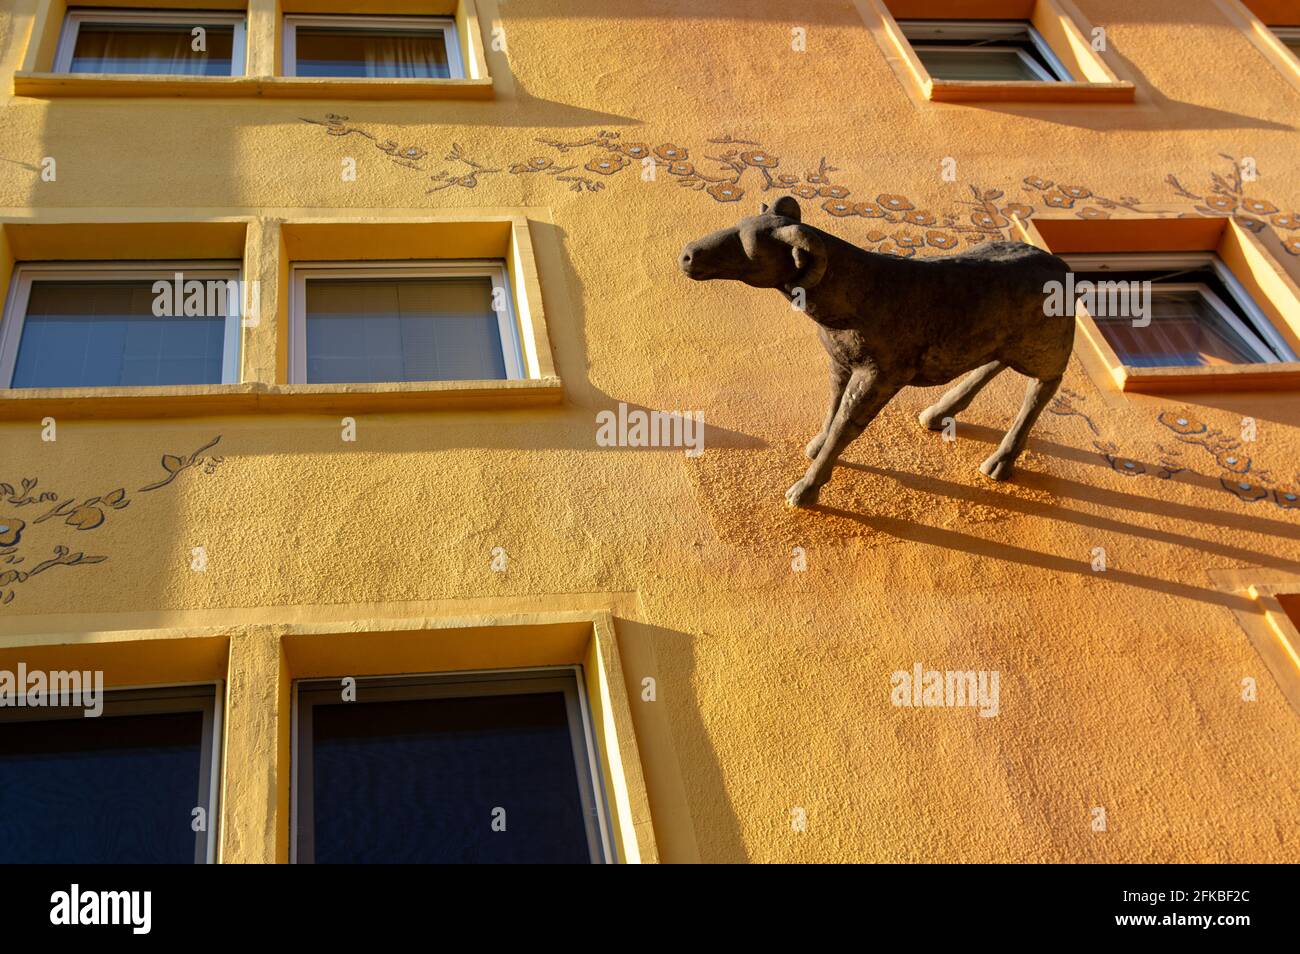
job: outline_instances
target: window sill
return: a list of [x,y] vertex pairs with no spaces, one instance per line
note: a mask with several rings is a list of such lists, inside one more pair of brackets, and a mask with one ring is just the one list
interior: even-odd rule
[[936,102],[1040,102],[1063,103],[1133,103],[1135,96],[1134,84],[1123,81],[1099,83],[1086,82],[1032,81],[989,82],[928,79],[925,85],[926,98]]
[[1121,391],[1153,394],[1164,394],[1188,392],[1204,392],[1293,390],[1300,389],[1300,362],[1281,362],[1272,364],[1227,365],[1206,367],[1180,367],[1140,368],[1121,366],[1112,371]]
[[14,95],[47,98],[60,97],[260,97],[277,98],[320,99],[491,99],[494,95],[492,79],[373,79],[225,76],[162,77],[137,75],[19,72],[14,73]]
[[73,419],[172,418],[216,416],[260,412],[283,413],[371,413],[510,408],[558,405],[564,393],[558,377],[504,381],[464,381],[361,384],[273,384],[252,383],[131,388],[78,388],[0,389],[0,420],[28,420],[45,416]]

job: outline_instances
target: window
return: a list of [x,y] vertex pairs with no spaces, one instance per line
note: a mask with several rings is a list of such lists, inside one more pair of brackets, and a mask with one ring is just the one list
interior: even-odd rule
[[284,71],[286,76],[394,79],[440,79],[465,78],[454,21],[442,18],[331,16],[286,16],[284,22]]
[[601,863],[611,858],[607,818],[591,726],[576,667],[431,676],[363,678],[357,681],[355,701],[343,701],[338,678],[296,682],[294,788],[294,861],[324,863]]
[[229,263],[173,263],[150,265],[103,264],[79,266],[24,264],[17,266],[0,335],[0,386],[15,388],[116,387],[233,383],[238,380],[239,342],[239,266]]
[[[204,686],[107,692],[100,715],[89,718],[83,705],[39,706],[0,707],[0,863],[202,863],[215,861],[220,715],[218,694],[211,684]],[[196,809],[203,809],[203,830],[195,832]]]
[[[1186,367],[1243,364],[1267,364],[1297,360],[1294,352],[1225,264],[1213,252],[1111,255],[1063,255],[1079,282],[1131,284],[1099,286],[1096,297],[1097,302],[1120,300],[1120,307],[1091,308],[1090,315],[1122,364],[1129,367]],[[1149,323],[1123,301],[1130,291],[1141,294],[1141,282],[1150,282]]]
[[975,20],[900,20],[899,26],[929,74],[938,80],[993,82],[1014,81],[1071,81],[1072,76],[1029,21]]
[[202,76],[239,76],[244,74],[245,22],[242,14],[205,12],[75,9],[68,12],[55,59],[54,72],[67,73]]
[[499,261],[396,264],[324,263],[294,267],[290,351],[292,381],[300,383],[345,383],[517,379],[523,377],[518,330],[504,264]]
[[1286,47],[1294,54],[1300,57],[1300,26],[1272,26],[1272,30]]

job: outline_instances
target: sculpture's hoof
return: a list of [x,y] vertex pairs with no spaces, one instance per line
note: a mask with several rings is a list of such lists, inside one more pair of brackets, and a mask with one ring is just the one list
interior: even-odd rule
[[817,504],[820,488],[812,485],[804,478],[795,483],[792,487],[788,489],[785,495],[787,506],[794,508],[810,507]]
[[1014,458],[1005,458],[997,453],[989,458],[980,465],[980,471],[988,478],[997,481],[1007,481],[1014,473]]
[[804,451],[805,456],[811,460],[816,458],[823,446],[826,439],[826,434],[819,434],[812,439],[807,445]]
[[918,418],[921,425],[925,428],[932,431],[938,432],[944,429],[946,421],[952,416],[944,413],[938,406],[933,406],[921,412]]

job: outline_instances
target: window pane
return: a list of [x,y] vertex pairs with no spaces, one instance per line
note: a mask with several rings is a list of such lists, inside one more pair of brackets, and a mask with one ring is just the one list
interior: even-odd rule
[[1097,321],[1098,326],[1123,364],[1134,367],[1170,366],[1174,367],[1256,363],[1260,360],[1250,346],[1223,318],[1216,308],[1198,291],[1161,289],[1158,285],[1152,288],[1151,323],[1145,327],[1134,327],[1132,318],[1104,318]]
[[464,278],[360,279],[307,280],[306,285],[306,332],[307,382],[338,383],[504,379],[507,375],[497,314],[492,310],[492,280],[487,277]]
[[392,30],[339,27],[297,26],[295,40],[296,70],[297,76],[318,77],[397,78],[450,78],[450,73],[445,36],[442,30],[421,31],[405,29]]
[[[312,762],[314,855],[316,863],[589,863],[590,857],[565,698],[561,692],[533,693],[315,705],[312,711]],[[492,830],[493,812],[497,807],[506,811],[506,831]]]
[[207,804],[207,796],[199,797],[203,720],[200,711],[154,715],[82,717],[40,721],[0,721],[0,863],[194,863],[196,843],[191,826],[193,808]]
[[[82,22],[79,27],[70,72],[85,73],[188,75],[231,75],[234,28],[231,24],[112,24]],[[206,51],[195,51],[192,30],[201,25],[206,32],[205,43]]]
[[156,317],[153,313],[153,280],[113,281],[33,281],[12,383],[14,388],[98,386],[136,386],[221,383],[225,317]]
[[969,80],[987,82],[995,81],[1042,80],[1041,76],[1033,72],[1015,50],[989,50],[967,51],[932,49],[916,49],[917,54],[932,77],[942,80]]

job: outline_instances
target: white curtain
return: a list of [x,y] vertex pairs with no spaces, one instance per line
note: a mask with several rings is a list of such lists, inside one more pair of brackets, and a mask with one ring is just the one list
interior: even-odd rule
[[166,26],[82,24],[79,29],[71,70],[75,73],[144,74],[149,75],[197,75],[228,74],[230,70],[231,29],[227,27],[206,27],[205,52],[193,50],[192,27],[187,25]]
[[364,45],[365,73],[366,77],[387,78],[436,78],[449,76],[444,36],[441,32],[433,34],[375,34],[366,37]]

